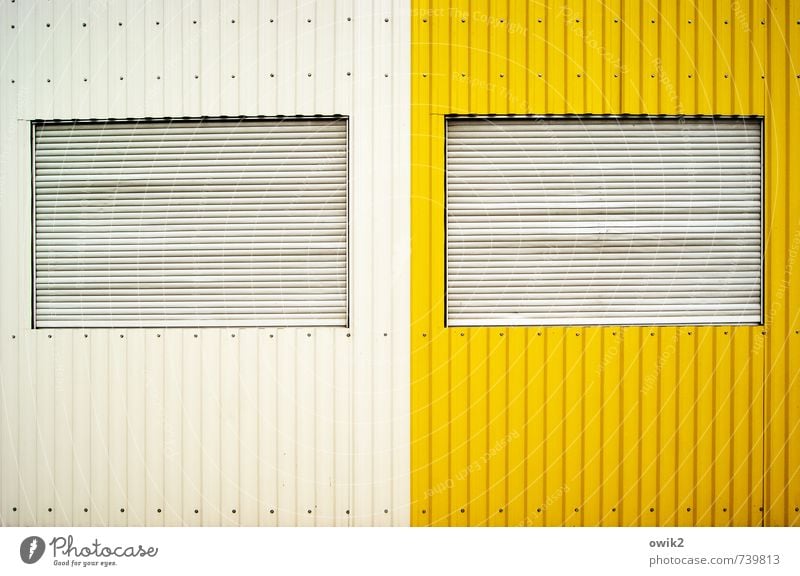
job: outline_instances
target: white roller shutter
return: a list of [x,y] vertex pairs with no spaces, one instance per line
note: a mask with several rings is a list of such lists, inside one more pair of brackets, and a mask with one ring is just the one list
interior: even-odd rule
[[347,120],[342,118],[48,123],[35,126],[35,320],[37,327],[100,326],[343,326],[347,325],[347,205]]
[[447,122],[446,155],[446,253],[447,324],[451,325],[686,324],[760,323],[762,306],[762,164],[760,119],[664,119],[581,118],[450,118]]

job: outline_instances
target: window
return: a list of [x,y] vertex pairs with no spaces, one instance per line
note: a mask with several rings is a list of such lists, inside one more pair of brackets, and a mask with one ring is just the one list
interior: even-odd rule
[[36,327],[252,326],[347,326],[348,148],[346,118],[316,118],[159,121],[38,123],[34,127],[34,322]]
[[446,319],[447,325],[543,325],[758,324],[762,314],[762,177],[761,120],[748,118],[639,118],[557,117],[469,118],[450,117],[446,124]]

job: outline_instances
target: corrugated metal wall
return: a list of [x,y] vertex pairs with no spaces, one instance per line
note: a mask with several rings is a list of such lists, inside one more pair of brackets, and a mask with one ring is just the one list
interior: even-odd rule
[[[800,2],[781,0],[648,1],[640,0],[412,1],[412,525],[800,525],[800,263],[800,164],[795,160],[800,152]],[[451,113],[498,114],[736,114],[765,116],[765,325],[756,327],[586,327],[444,328],[444,115]]]
[[[319,0],[103,0],[91,1],[1,0],[0,5],[0,335],[0,459],[1,471],[0,523],[4,525],[382,525],[408,524],[408,221],[409,7],[403,1]],[[31,202],[30,119],[46,119],[263,115],[342,114],[350,116],[350,237],[350,328],[290,329],[31,329]]]

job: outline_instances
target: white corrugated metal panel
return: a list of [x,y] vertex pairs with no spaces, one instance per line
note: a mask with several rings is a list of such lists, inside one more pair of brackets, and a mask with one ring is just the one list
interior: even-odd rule
[[[97,2],[32,0],[0,3],[0,267],[0,525],[406,525],[409,521],[409,308],[408,249],[409,227],[409,7],[389,0],[355,3],[351,0],[165,0]],[[284,327],[32,328],[32,120],[64,120],[280,116],[347,116],[349,133],[349,326]]]
[[347,326],[347,119],[291,119],[265,119],[43,124],[35,128],[34,155],[35,193],[35,321],[37,327],[258,326]]
[[761,240],[761,122],[757,119],[692,118],[680,119],[648,118],[452,118],[447,121],[447,320],[449,325],[670,324],[760,323],[761,316],[762,253]]

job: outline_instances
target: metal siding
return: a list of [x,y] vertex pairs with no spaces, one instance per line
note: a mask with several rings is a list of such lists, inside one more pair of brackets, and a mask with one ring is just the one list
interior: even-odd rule
[[[0,525],[408,525],[409,336],[408,331],[409,194],[408,6],[399,0],[382,2],[262,0],[105,1],[52,3],[40,0],[0,4],[0,164],[0,363]],[[298,115],[347,115],[350,123],[350,324],[348,328],[221,328],[31,329],[31,119]]]
[[[658,2],[645,0],[492,2],[486,0],[412,1],[412,9],[412,419],[412,525],[800,525],[800,404],[797,400],[800,371],[800,296],[796,258],[800,250],[797,196],[788,192],[798,179],[796,124],[800,84],[795,46],[800,43],[800,3],[781,0],[766,2]],[[583,114],[764,115],[764,271],[764,326],[668,327],[444,327],[444,114]]]

